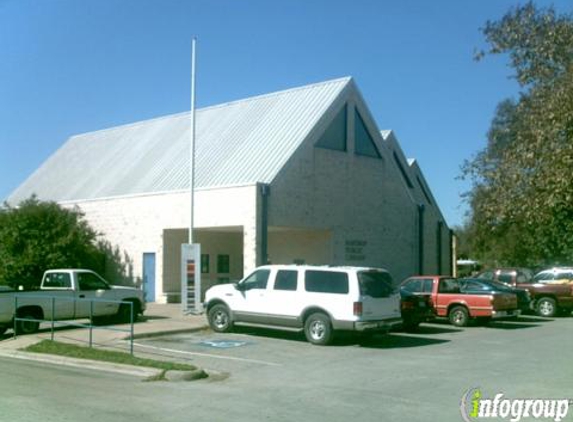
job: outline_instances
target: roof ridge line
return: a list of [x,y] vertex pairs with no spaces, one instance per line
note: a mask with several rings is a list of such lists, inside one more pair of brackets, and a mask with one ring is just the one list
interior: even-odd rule
[[[354,79],[350,76],[346,76],[339,78],[333,79],[286,89],[268,93],[256,95],[249,97],[209,106],[203,107],[196,110],[197,113],[219,108],[226,107],[233,105],[285,94],[298,91],[314,88],[323,85],[344,82],[348,83]],[[147,123],[180,117],[183,117],[190,114],[190,110],[181,112],[160,116],[134,122],[122,124],[115,126],[71,135],[68,139],[82,137],[89,134],[93,134],[125,128],[133,127]]]

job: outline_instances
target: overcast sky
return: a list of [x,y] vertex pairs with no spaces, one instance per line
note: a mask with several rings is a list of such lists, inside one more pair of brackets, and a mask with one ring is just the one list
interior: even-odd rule
[[[497,103],[519,92],[505,57],[489,57],[480,63],[473,60],[474,51],[485,46],[480,29],[486,21],[499,19],[516,1],[496,0],[187,0],[0,0],[0,199],[5,198],[72,135],[188,110],[190,93],[190,48],[192,36],[198,37],[197,105],[201,107],[345,76],[354,77],[380,129],[393,129],[407,156],[417,159],[450,227],[461,223],[466,209],[459,196],[468,186],[457,179],[461,163],[485,146],[486,134]],[[537,1],[540,6],[554,5],[559,13],[572,13],[573,0]]]

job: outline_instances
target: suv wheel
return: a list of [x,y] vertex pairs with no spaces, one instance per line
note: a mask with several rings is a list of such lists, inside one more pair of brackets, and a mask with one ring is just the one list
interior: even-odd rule
[[452,308],[448,316],[449,320],[451,324],[457,327],[464,327],[468,325],[469,320],[469,316],[468,312],[466,308],[462,306],[457,306]]
[[209,324],[212,329],[217,332],[227,332],[231,331],[233,325],[229,309],[224,305],[218,304],[211,308],[208,312],[208,318]]
[[547,317],[551,317],[555,316],[557,312],[557,308],[555,300],[552,298],[546,297],[542,297],[536,302],[535,309],[538,316]]
[[305,336],[309,342],[315,345],[327,345],[333,340],[333,331],[329,317],[323,313],[318,312],[312,314],[306,319],[304,327]]

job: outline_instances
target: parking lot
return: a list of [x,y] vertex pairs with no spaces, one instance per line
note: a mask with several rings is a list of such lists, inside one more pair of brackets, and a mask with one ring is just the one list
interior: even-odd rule
[[474,326],[463,329],[455,328],[445,322],[423,324],[417,333],[397,332],[365,340],[352,336],[342,336],[330,347],[313,346],[306,342],[301,334],[246,328],[240,328],[232,334],[217,334],[210,331],[140,340],[135,347],[146,352],[187,360],[218,374],[220,382],[211,384],[208,388],[217,388],[216,400],[223,408],[239,401],[243,409],[259,412],[259,420],[424,420],[461,421],[460,402],[464,393],[473,388],[480,388],[485,397],[502,393],[509,398],[573,398],[573,366],[571,362],[573,317],[545,319],[527,315],[516,321],[494,322],[487,326]]

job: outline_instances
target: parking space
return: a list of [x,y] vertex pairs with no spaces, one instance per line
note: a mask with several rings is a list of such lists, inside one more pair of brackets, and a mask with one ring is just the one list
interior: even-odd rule
[[404,409],[410,409],[412,419],[443,420],[460,420],[459,402],[462,396],[468,389],[479,387],[490,395],[500,392],[513,397],[573,397],[573,368],[570,364],[570,354],[564,352],[573,349],[573,318],[544,319],[535,317],[523,317],[516,321],[496,322],[487,325],[458,329],[444,322],[422,325],[416,333],[397,332],[365,339],[354,336],[341,336],[332,346],[320,347],[307,344],[302,334],[244,328],[230,334],[218,334],[209,331],[137,341],[137,347],[155,353],[165,353],[229,375],[223,384],[232,389],[245,388],[266,396],[289,394],[307,401],[305,394],[321,394],[321,407],[330,404],[335,410],[355,402],[375,410],[376,414],[403,416]]
[[549,319],[527,316],[514,321],[495,322],[485,326],[476,325],[462,329],[451,326],[445,320],[430,324],[423,324],[416,333],[397,332],[365,338],[351,335],[339,336],[332,346],[322,347],[309,344],[302,334],[260,329],[240,328],[229,334],[218,334],[209,330],[136,340],[136,354],[189,362],[207,369],[213,376],[207,380],[190,383],[142,383],[132,380],[122,381],[144,396],[169,398],[169,408],[192,409],[193,415],[215,415],[214,420],[271,420],[281,421],[304,420],[320,421],[377,420],[461,421],[460,402],[472,389],[479,388],[484,397],[493,397],[500,392],[509,398],[573,398],[573,369],[570,363],[570,351],[573,347],[573,317]]

